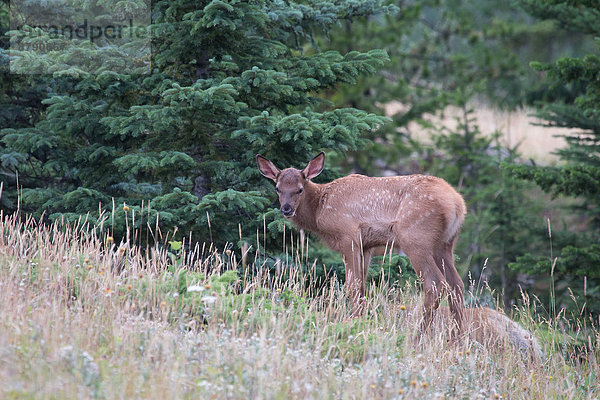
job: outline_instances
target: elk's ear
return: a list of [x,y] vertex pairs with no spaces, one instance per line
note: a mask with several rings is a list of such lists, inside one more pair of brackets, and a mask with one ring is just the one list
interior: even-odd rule
[[279,175],[280,171],[273,163],[261,155],[257,155],[256,157],[258,168],[261,174],[266,177],[275,181],[277,180],[277,176]]
[[309,162],[303,171],[302,171],[306,179],[311,179],[319,175],[322,171],[324,167],[325,153],[321,152]]

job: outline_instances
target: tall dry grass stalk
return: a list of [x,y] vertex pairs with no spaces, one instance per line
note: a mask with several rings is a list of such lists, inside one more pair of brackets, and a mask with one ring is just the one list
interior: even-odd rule
[[[443,323],[417,341],[421,299],[414,287],[394,288],[384,282],[370,288],[365,317],[352,319],[340,284],[333,278],[315,295],[311,274],[301,274],[295,260],[303,260],[304,245],[295,247],[296,253],[281,261],[280,275],[260,274],[261,266],[247,261],[248,269],[235,280],[240,255],[230,250],[220,251],[210,245],[184,246],[180,254],[158,246],[144,248],[130,243],[115,243],[88,224],[43,226],[30,217],[0,215],[0,398],[65,399],[106,398],[216,398],[262,399],[457,398],[598,398],[598,330],[579,353],[571,354],[551,348],[543,341],[546,353],[545,360],[534,364],[512,347],[490,347],[469,339],[459,344],[452,343]],[[538,322],[526,308],[519,311],[528,328],[540,336],[547,332],[545,321]]]

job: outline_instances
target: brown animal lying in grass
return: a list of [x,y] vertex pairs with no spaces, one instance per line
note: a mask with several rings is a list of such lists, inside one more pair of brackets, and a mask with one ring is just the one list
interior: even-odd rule
[[[463,312],[463,339],[468,343],[477,343],[490,352],[501,351],[510,347],[517,350],[526,358],[531,361],[538,362],[543,359],[543,352],[539,343],[533,334],[502,313],[486,307],[465,308]],[[453,320],[449,306],[440,306],[433,322],[431,334],[435,335],[452,324]],[[419,338],[427,340],[427,334]],[[415,307],[416,312],[420,310]]]

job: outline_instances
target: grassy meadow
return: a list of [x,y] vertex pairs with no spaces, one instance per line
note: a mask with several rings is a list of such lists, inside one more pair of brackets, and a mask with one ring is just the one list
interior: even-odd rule
[[533,300],[524,309],[506,310],[539,339],[545,358],[535,363],[511,346],[490,348],[474,341],[453,342],[442,324],[421,338],[417,334],[420,298],[418,287],[394,287],[383,281],[369,290],[367,315],[352,319],[341,287],[334,278],[316,292],[311,274],[300,274],[292,256],[276,276],[261,273],[261,267],[248,260],[244,268],[239,253],[209,247],[189,249],[174,242],[164,248],[156,247],[145,250],[130,243],[114,243],[111,237],[83,223],[78,226],[40,226],[35,220],[15,215],[0,216],[0,399],[170,398],[237,399],[300,399],[481,398],[547,399],[552,398],[599,398],[600,355],[597,322],[579,321],[577,326],[568,325],[562,317],[546,318],[532,315]]

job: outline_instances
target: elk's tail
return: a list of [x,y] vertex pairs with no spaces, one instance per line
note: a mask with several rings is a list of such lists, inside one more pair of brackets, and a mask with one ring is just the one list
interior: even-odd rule
[[457,234],[465,219],[466,211],[466,206],[463,199],[460,195],[456,194],[456,197],[452,207],[446,215],[447,220],[446,223],[446,230],[443,237],[444,242],[449,243],[453,241]]

